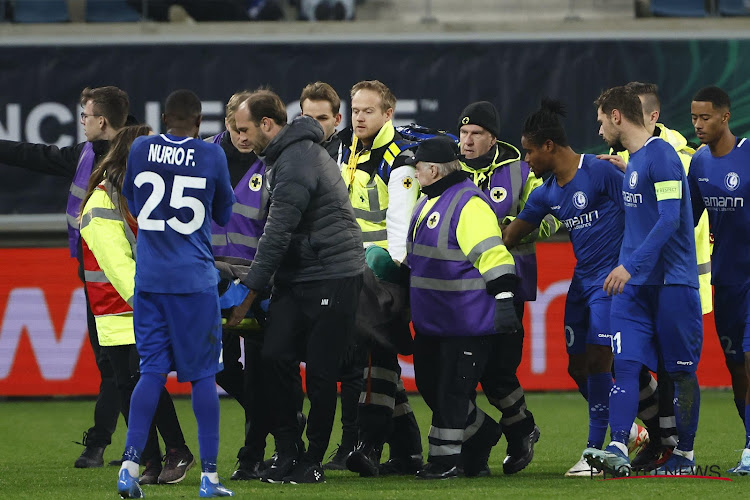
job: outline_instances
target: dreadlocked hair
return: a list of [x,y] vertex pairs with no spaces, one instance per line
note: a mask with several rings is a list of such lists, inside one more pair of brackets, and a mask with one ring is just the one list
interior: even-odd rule
[[566,133],[561,120],[566,116],[565,105],[559,101],[546,97],[542,99],[541,108],[529,116],[524,123],[522,134],[526,139],[536,145],[540,145],[549,140],[560,146],[569,146]]

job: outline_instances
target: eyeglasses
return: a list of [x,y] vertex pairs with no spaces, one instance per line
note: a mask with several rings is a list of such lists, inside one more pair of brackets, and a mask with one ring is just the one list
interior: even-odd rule
[[86,114],[85,112],[81,112],[80,115],[81,121],[84,122],[85,122],[86,118],[89,117],[99,117],[104,115],[92,114]]

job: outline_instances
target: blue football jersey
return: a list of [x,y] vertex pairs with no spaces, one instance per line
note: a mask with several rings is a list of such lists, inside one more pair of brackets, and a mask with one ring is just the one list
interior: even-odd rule
[[698,281],[692,211],[686,175],[679,157],[671,145],[659,138],[651,137],[638,152],[631,153],[624,178],[622,190],[625,215],[625,231],[619,261],[624,264],[645,254],[653,240],[648,237],[659,218],[657,191],[661,200],[679,200],[679,225],[653,259],[642,262],[639,269],[630,270],[632,277],[628,283],[632,285],[662,285],[681,284],[698,288]]
[[537,227],[547,214],[552,214],[563,223],[569,232],[577,262],[574,275],[584,286],[603,285],[605,279],[612,269],[617,266],[623,234],[624,222],[621,194],[623,173],[608,161],[598,159],[593,155],[581,155],[581,160],[576,174],[571,181],[561,187],[554,176],[546,180],[544,184],[531,192],[523,210],[517,217]]
[[197,139],[163,134],[136,138],[131,148],[123,188],[123,193],[138,224],[135,283],[138,290],[162,293],[194,293],[216,285],[217,281],[211,245],[211,218],[221,225],[226,224],[235,200],[229,177],[226,157],[220,146]]
[[693,156],[688,177],[693,205],[708,210],[709,221],[714,240],[712,259],[712,284],[721,286],[746,284],[750,281],[750,207],[746,210],[743,203],[747,199],[750,203],[750,141],[743,137],[731,152],[721,157],[714,157],[707,146],[702,148]]

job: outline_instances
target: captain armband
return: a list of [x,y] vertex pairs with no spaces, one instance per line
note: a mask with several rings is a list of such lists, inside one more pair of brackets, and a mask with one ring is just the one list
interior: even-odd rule
[[682,183],[678,180],[672,180],[668,181],[657,182],[654,184],[655,188],[657,202],[660,201],[674,199],[682,199]]

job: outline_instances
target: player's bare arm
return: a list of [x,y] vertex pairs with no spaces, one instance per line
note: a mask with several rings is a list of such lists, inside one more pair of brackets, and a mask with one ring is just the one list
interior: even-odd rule
[[229,318],[224,326],[228,327],[234,327],[238,326],[249,310],[257,296],[257,292],[253,290],[249,290],[248,294],[241,304],[233,308]]
[[507,248],[511,248],[519,244],[522,239],[536,229],[537,227],[519,218],[515,218],[508,226],[501,226],[502,229],[503,241]]

